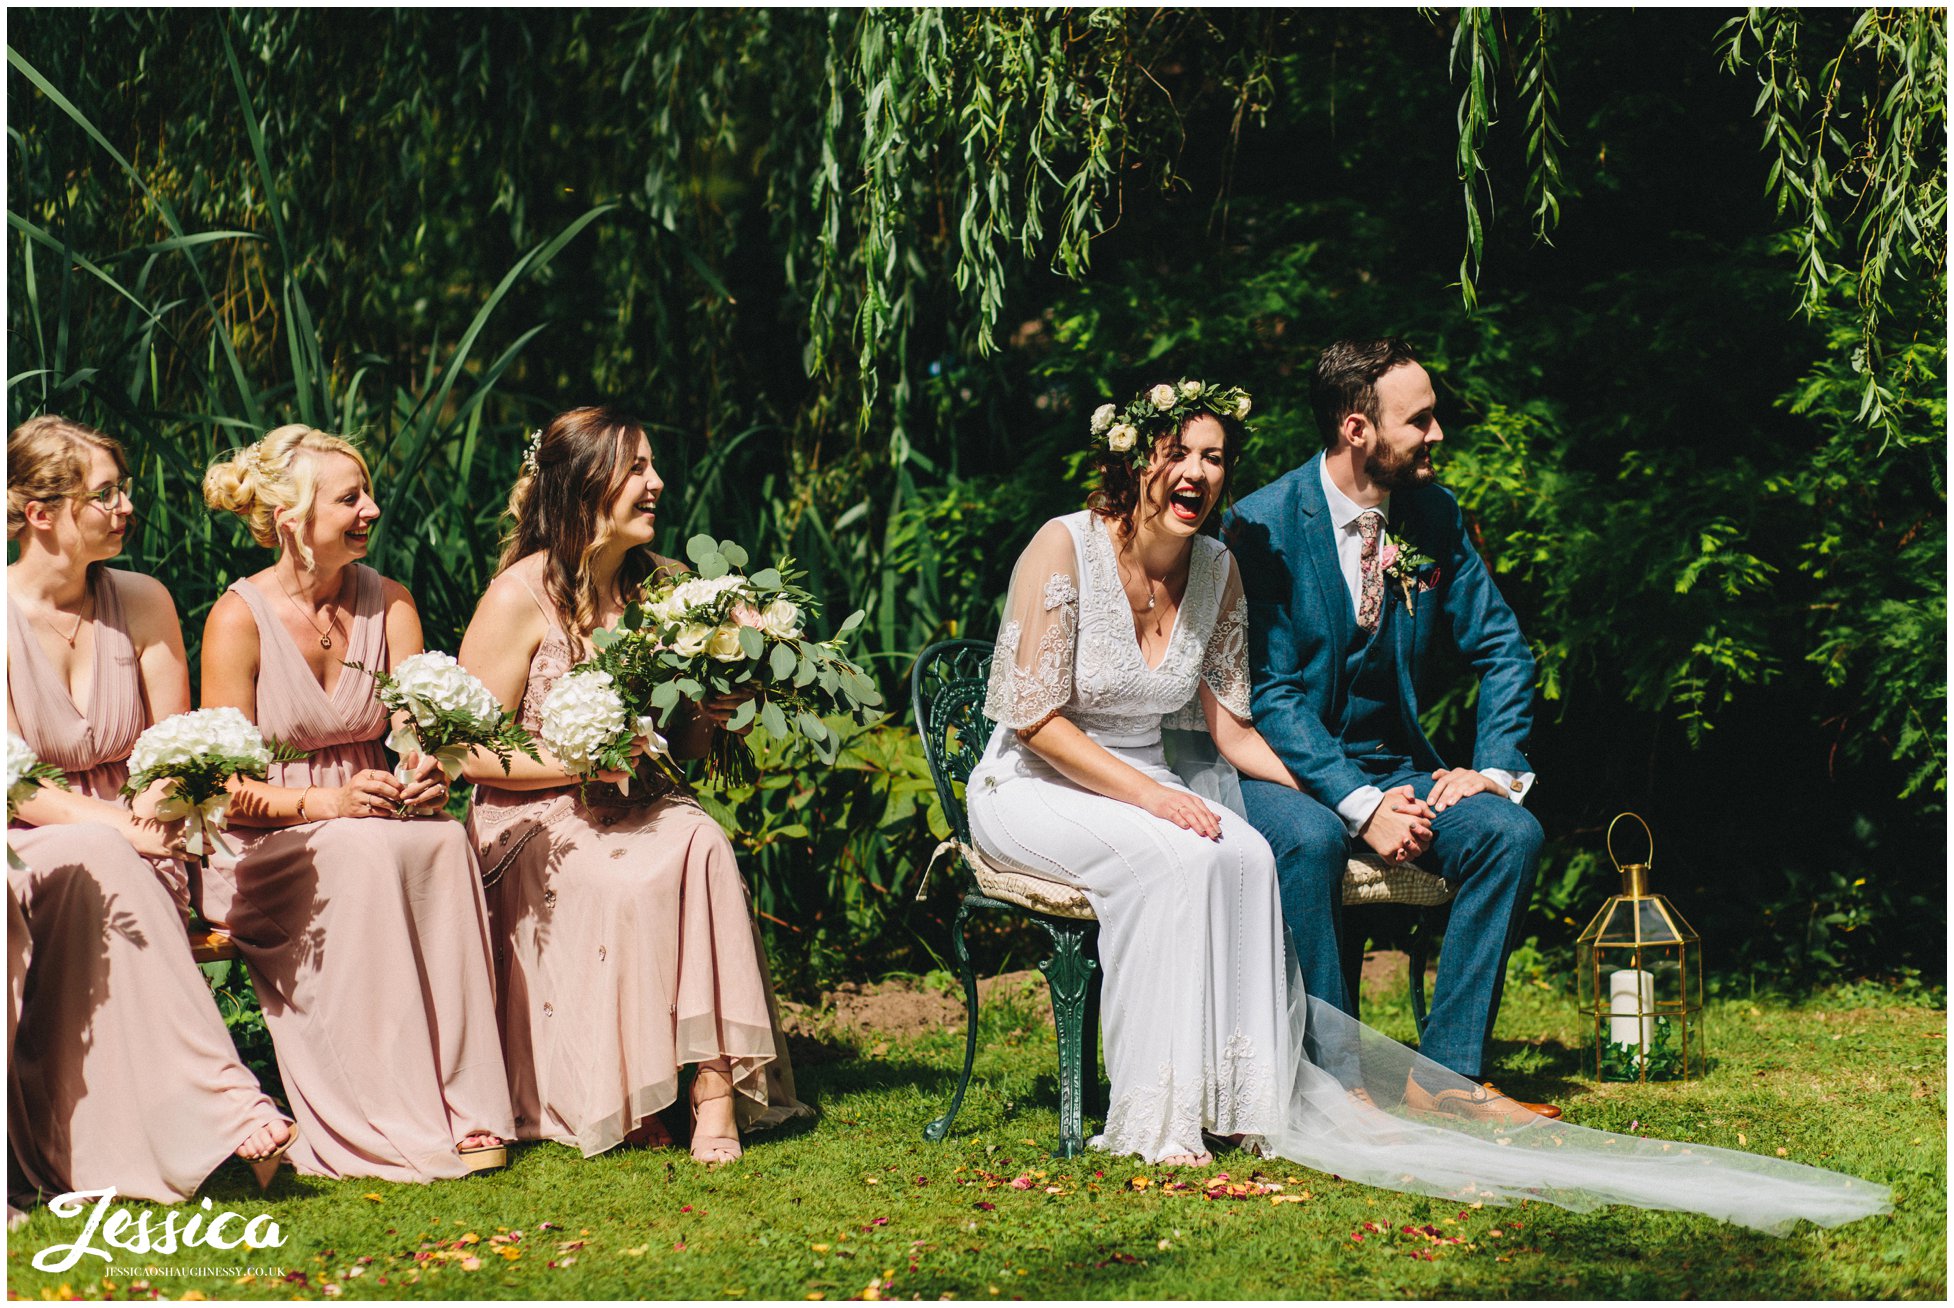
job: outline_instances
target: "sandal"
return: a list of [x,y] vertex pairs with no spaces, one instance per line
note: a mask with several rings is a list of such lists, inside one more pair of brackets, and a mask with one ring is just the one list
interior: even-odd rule
[[[268,1190],[280,1166],[286,1162],[289,1151],[298,1139],[298,1129],[295,1124],[278,1118],[275,1124],[286,1126],[287,1134],[284,1142],[262,1157],[250,1158],[240,1153],[235,1155],[246,1162],[262,1195]],[[263,1127],[270,1127],[275,1123],[266,1123]]]
[[699,1075],[695,1075],[689,1100],[692,1128],[690,1151],[696,1161],[708,1167],[716,1167],[743,1157],[743,1148],[737,1136],[701,1135],[698,1129],[699,1108],[702,1104],[734,1097],[730,1065],[718,1067],[701,1064],[698,1073],[712,1072],[724,1078],[724,1089],[722,1093],[701,1096],[699,1092],[701,1081]]
[[464,1139],[481,1139],[494,1142],[470,1146],[459,1143],[456,1147],[468,1174],[497,1169],[507,1165],[507,1152],[506,1143],[488,1131],[470,1132]]

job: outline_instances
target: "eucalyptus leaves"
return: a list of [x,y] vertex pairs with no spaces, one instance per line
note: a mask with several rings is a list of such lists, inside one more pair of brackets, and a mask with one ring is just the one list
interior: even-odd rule
[[814,597],[797,585],[791,559],[746,576],[747,551],[736,543],[701,534],[687,542],[686,553],[698,572],[670,578],[650,588],[641,602],[628,606],[617,629],[593,633],[597,654],[584,665],[609,674],[625,714],[648,717],[667,729],[681,700],[700,705],[710,700],[744,696],[706,757],[707,777],[742,785],[753,776],[752,752],[738,734],[755,723],[775,740],[803,740],[823,763],[833,763],[840,742],[823,715],[845,715],[865,724],[882,701],[871,677],[841,652],[842,639],[859,626],[863,612],[852,613],[828,641],[809,639],[804,626],[815,613]]

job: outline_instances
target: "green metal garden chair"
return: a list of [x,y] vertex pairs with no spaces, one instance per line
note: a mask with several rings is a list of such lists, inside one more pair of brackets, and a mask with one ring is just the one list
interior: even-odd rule
[[[1051,991],[1059,1053],[1060,1137],[1055,1157],[1073,1157],[1084,1149],[1083,1112],[1087,1089],[1097,1098],[1098,974],[1095,916],[1083,892],[1067,884],[989,863],[971,841],[963,786],[987,745],[995,725],[984,713],[992,643],[961,638],[932,645],[921,654],[911,676],[913,714],[951,834],[933,854],[916,895],[921,900],[937,862],[954,859],[961,897],[951,939],[965,996],[967,1029],[963,1067],[948,1111],[925,1126],[924,1137],[935,1142],[946,1138],[964,1101],[976,1056],[978,990],[964,931],[971,913],[978,908],[1014,911],[1033,919],[1050,937],[1053,952],[1039,964]],[[1440,932],[1452,889],[1444,880],[1412,865],[1394,866],[1368,855],[1349,859],[1343,886],[1343,903],[1350,909],[1395,905],[1417,910],[1405,943],[1411,962],[1411,1004],[1421,1034],[1427,1017],[1423,983],[1430,942]],[[1345,926],[1342,963],[1354,1007],[1368,932],[1359,913]]]
[[929,872],[946,856],[954,856],[961,895],[951,938],[966,1002],[966,1046],[963,1066],[949,1110],[923,1128],[926,1139],[939,1142],[947,1136],[963,1103],[974,1064],[979,996],[964,929],[974,909],[1001,909],[1026,915],[1042,927],[1051,940],[1052,951],[1039,965],[1051,992],[1059,1054],[1060,1138],[1054,1157],[1074,1157],[1084,1149],[1083,1115],[1085,1087],[1097,1088],[1097,1031],[1098,965],[1095,954],[1097,923],[1086,897],[1072,886],[989,864],[971,841],[963,791],[967,778],[984,751],[995,724],[983,713],[992,643],[967,639],[941,642],[924,650],[912,673],[912,705],[928,762],[952,835],[934,853],[917,896],[926,891]]

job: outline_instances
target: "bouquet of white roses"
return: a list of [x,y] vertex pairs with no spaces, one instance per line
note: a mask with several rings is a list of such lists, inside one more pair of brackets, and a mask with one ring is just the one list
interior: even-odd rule
[[[629,699],[658,714],[662,726],[682,699],[698,703],[715,697],[751,693],[726,724],[734,733],[756,721],[773,739],[806,741],[825,762],[833,762],[839,741],[821,715],[846,714],[866,723],[882,699],[870,676],[841,653],[841,640],[862,622],[859,609],[841,624],[833,640],[808,639],[804,625],[815,614],[812,596],[794,584],[791,561],[744,576],[748,553],[736,543],[699,534],[687,543],[687,554],[698,570],[650,588],[641,602],[628,607],[617,630],[592,637],[599,651],[592,663],[612,674]],[[752,778],[752,753],[736,735],[717,738],[706,760],[707,777],[743,785]]]
[[168,717],[146,729],[136,741],[129,759],[130,776],[121,790],[125,796],[136,795],[158,781],[170,781],[155,815],[158,821],[186,820],[185,851],[200,859],[213,849],[232,854],[221,838],[230,800],[225,784],[232,776],[265,779],[272,761],[287,761],[303,756],[281,745],[268,745],[255,725],[238,708],[221,707],[189,711]]
[[636,738],[644,736],[654,759],[667,759],[663,766],[669,767],[667,745],[650,716],[630,712],[610,673],[585,662],[559,678],[542,702],[537,734],[564,765],[583,776],[606,770],[624,770],[627,775],[619,784],[620,792],[628,795],[632,766],[631,749]]
[[391,672],[349,662],[346,666],[368,672],[375,680],[377,697],[390,712],[403,713],[407,720],[391,729],[385,744],[398,755],[423,754],[435,757],[451,784],[459,775],[470,749],[480,746],[493,752],[507,774],[512,755],[519,751],[540,762],[529,732],[502,706],[484,684],[444,651],[426,651],[406,658]]
[[[69,789],[65,774],[53,765],[42,762],[23,739],[9,731],[7,738],[6,767],[6,804],[8,822],[12,822],[19,804],[30,798],[39,787],[46,785]],[[9,845],[6,854],[8,866],[17,869],[23,866]]]

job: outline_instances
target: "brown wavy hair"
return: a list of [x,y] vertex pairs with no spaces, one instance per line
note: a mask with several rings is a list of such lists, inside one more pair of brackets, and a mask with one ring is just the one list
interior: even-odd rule
[[[1087,498],[1086,509],[1119,526],[1121,539],[1130,539],[1135,529],[1135,518],[1149,474],[1150,462],[1136,467],[1127,453],[1117,453],[1101,448],[1096,459],[1097,485]],[[1220,423],[1224,432],[1223,455],[1224,476],[1218,501],[1201,528],[1202,534],[1219,535],[1222,512],[1228,505],[1233,472],[1246,440],[1246,430],[1241,420],[1202,411],[1190,414],[1172,433],[1153,433],[1150,450],[1177,443],[1188,425],[1201,418],[1211,418]]]
[[80,494],[84,491],[89,448],[101,449],[110,455],[121,477],[126,477],[130,470],[124,449],[117,440],[83,424],[49,413],[28,419],[10,432],[7,451],[8,491],[7,536],[11,541],[25,528],[25,505],[32,501],[50,501]]
[[[497,575],[531,553],[543,553],[545,593],[568,634],[580,634],[595,628],[601,601],[587,563],[612,535],[607,506],[627,477],[637,437],[647,434],[641,422],[610,406],[586,406],[560,413],[543,428],[532,466],[526,463],[512,490],[506,512],[513,525],[504,539]],[[649,550],[633,550],[626,555],[617,578],[625,602],[637,600],[657,562]]]

